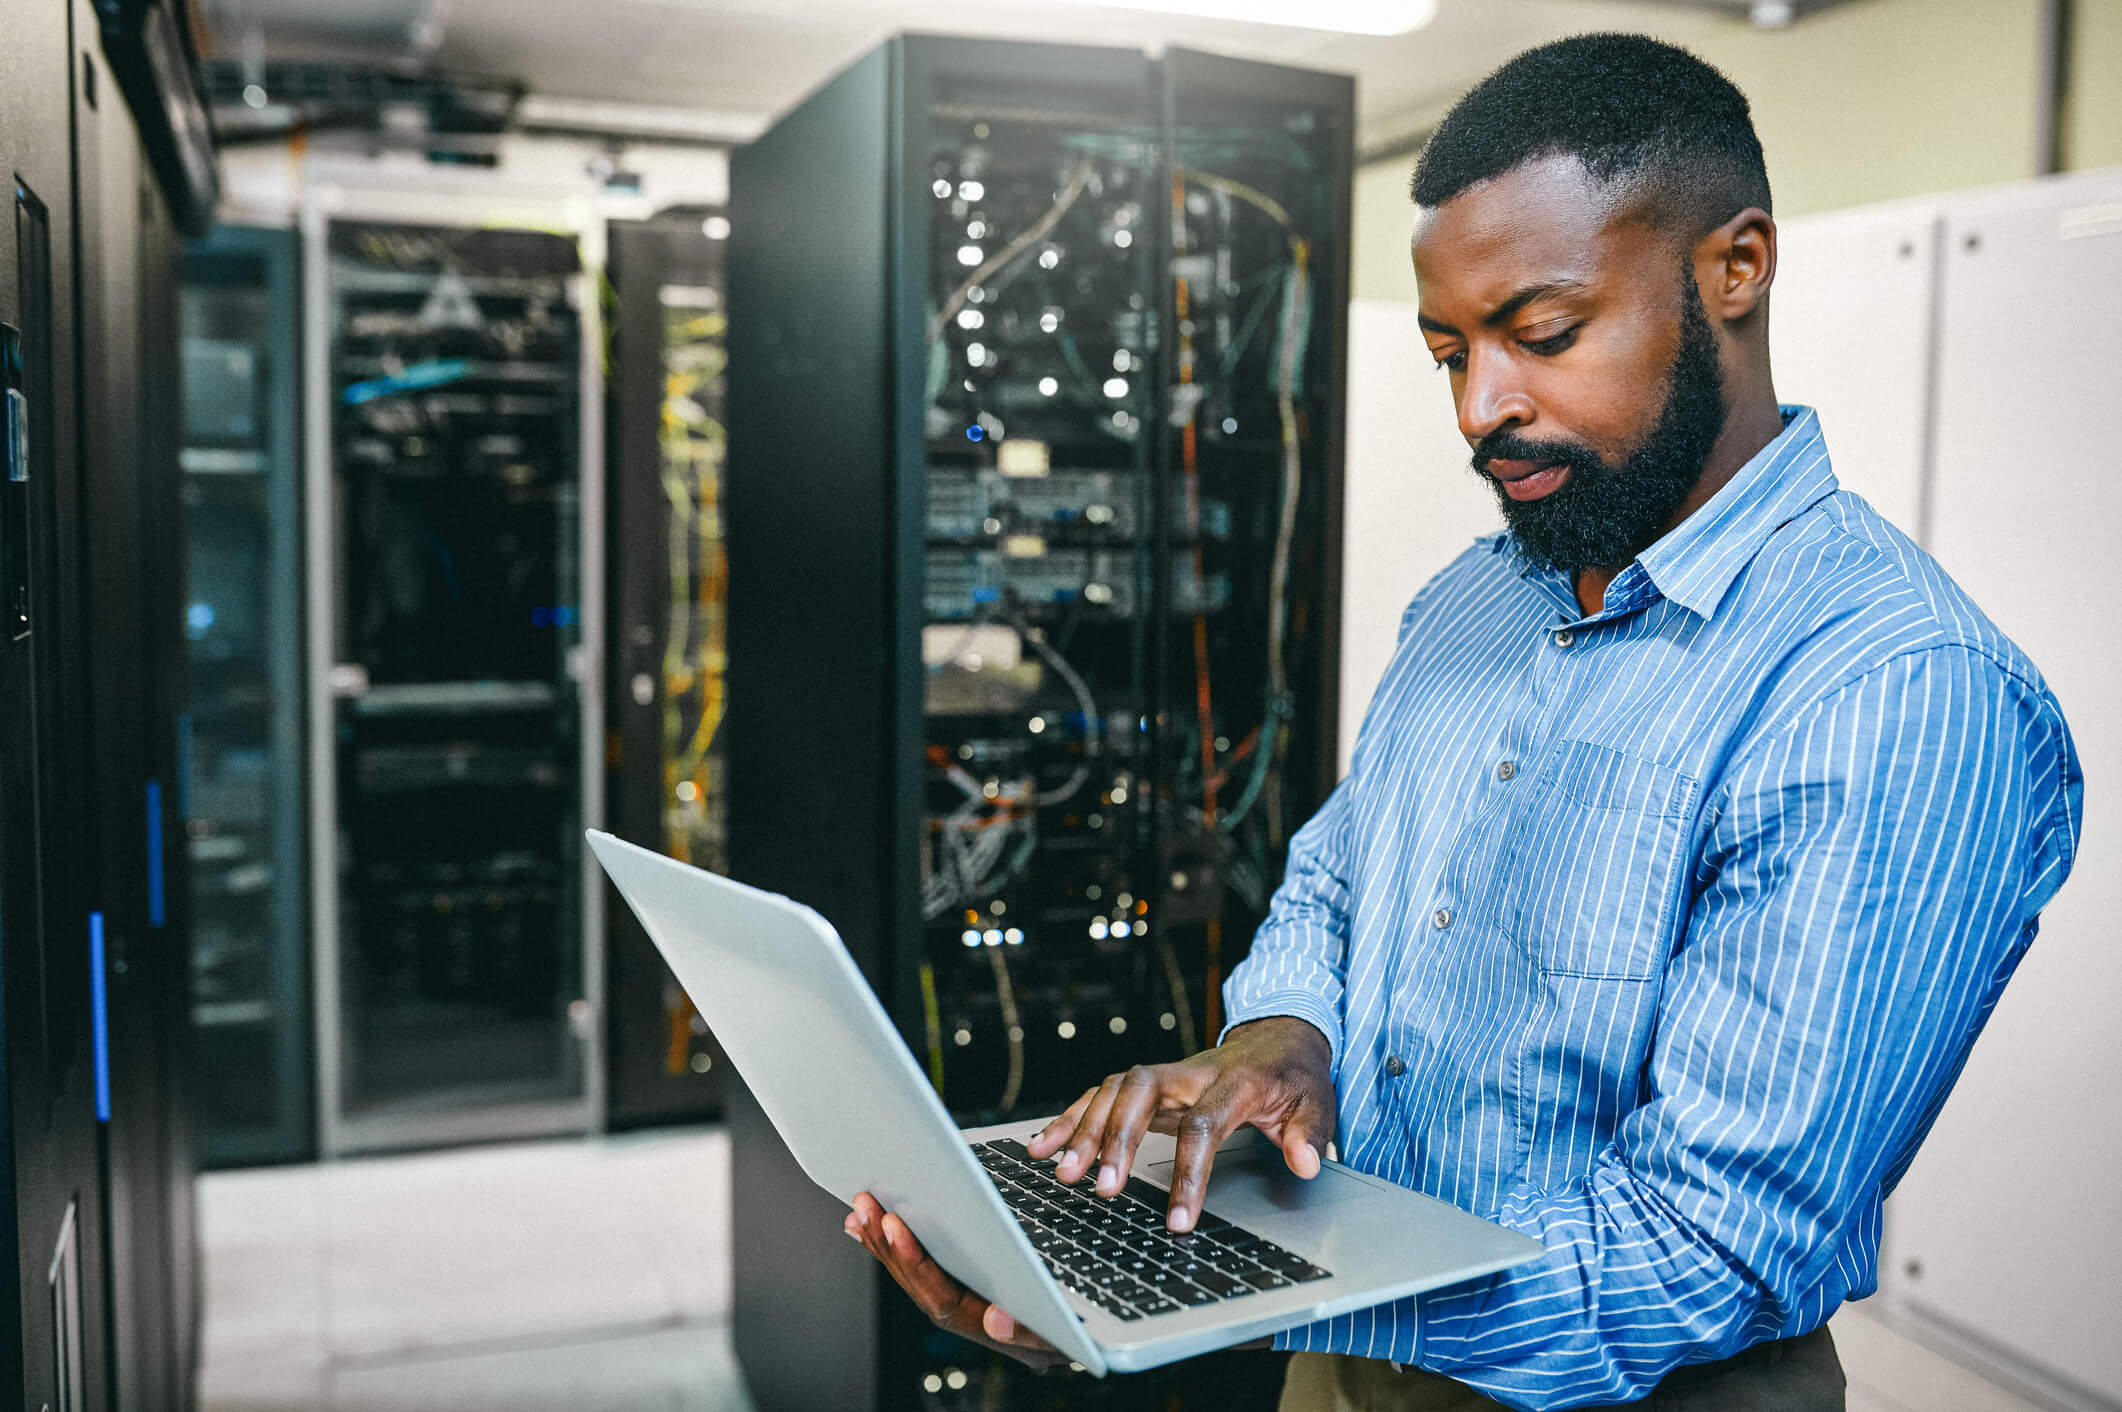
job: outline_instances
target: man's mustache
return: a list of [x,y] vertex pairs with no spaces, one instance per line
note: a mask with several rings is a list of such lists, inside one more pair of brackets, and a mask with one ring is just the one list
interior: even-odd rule
[[1578,443],[1537,440],[1500,432],[1485,437],[1472,452],[1472,466],[1478,472],[1487,474],[1490,463],[1499,460],[1563,465],[1574,471],[1598,472],[1605,469],[1603,461],[1589,448]]

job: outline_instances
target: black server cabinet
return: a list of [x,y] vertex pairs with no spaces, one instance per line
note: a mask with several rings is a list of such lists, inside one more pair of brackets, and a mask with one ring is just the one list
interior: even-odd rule
[[95,982],[87,1011],[97,1050],[96,1097],[102,1136],[110,1403],[122,1407],[184,1407],[190,1402],[197,1316],[188,982],[191,899],[184,819],[184,534],[178,456],[178,238],[170,200],[151,167],[139,122],[105,53],[97,53],[95,10],[76,0],[73,117],[80,521],[69,543],[81,604],[80,628],[68,636],[81,700],[75,723],[85,757],[87,930]]
[[575,233],[360,218],[351,210],[311,226],[304,264],[312,342],[307,347],[311,624],[311,906],[319,1019],[319,1141],[325,1154],[591,1130],[598,1122],[592,970],[599,932],[584,903],[582,827],[598,822],[584,734],[602,730],[593,670],[601,637],[593,564],[598,457],[589,445],[583,369],[597,322]]
[[90,861],[94,856],[80,654],[88,638],[79,581],[84,507],[79,422],[78,278],[72,162],[72,50],[66,6],[44,5],[13,10],[0,63],[0,159],[9,178],[5,227],[0,230],[0,393],[6,433],[0,442],[0,781],[0,1086],[0,1172],[5,1174],[6,1295],[0,1302],[0,1401],[58,1412],[109,1406],[108,1285],[97,1024]]
[[[949,1105],[967,1125],[1055,1111],[1107,1072],[1214,1042],[1221,982],[1263,915],[1291,833],[1333,781],[1339,502],[1352,86],[1349,79],[1202,56],[902,36],[857,62],[734,157],[732,174],[729,775],[731,873],[811,903],[835,923]],[[737,1349],[763,1408],[1271,1404],[1280,1379],[1264,1355],[1231,1355],[1096,1388],[1021,1377],[980,1351],[932,1332],[838,1229],[838,1206],[809,1185],[740,1085],[733,1084]]]
[[[607,529],[611,590],[607,600],[607,819],[615,835],[714,871],[727,872],[727,789],[724,733],[727,581],[721,499],[726,463],[727,316],[723,253],[730,226],[724,211],[687,207],[608,227],[608,269],[614,297],[609,370]],[[725,1063],[696,1009],[624,903],[607,891],[607,1125],[615,1129],[720,1117]]]

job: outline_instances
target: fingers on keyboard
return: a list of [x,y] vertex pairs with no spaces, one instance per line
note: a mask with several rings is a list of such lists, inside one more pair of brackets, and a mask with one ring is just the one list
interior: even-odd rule
[[1054,1277],[1066,1288],[1117,1317],[1131,1320],[1329,1277],[1329,1270],[1205,1210],[1191,1233],[1173,1233],[1164,1226],[1166,1191],[1134,1178],[1114,1197],[1093,1197],[1056,1181],[1050,1164],[1033,1158],[1020,1142],[1006,1138],[974,1147],[976,1154]]

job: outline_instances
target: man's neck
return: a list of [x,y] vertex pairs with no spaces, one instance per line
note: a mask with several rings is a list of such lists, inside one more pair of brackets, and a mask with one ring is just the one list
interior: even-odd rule
[[[1704,472],[1676,510],[1661,527],[1657,538],[1663,538],[1711,499],[1744,466],[1783,431],[1782,411],[1771,391],[1762,397],[1751,397],[1732,407],[1705,463]],[[1576,598],[1586,617],[1602,610],[1607,589],[1624,565],[1587,567],[1576,572],[1573,585]]]

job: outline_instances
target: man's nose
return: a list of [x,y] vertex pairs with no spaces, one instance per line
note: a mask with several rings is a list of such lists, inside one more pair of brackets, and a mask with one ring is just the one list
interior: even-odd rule
[[1474,352],[1469,355],[1457,405],[1459,425],[1469,444],[1474,445],[1498,430],[1525,426],[1533,420],[1534,411],[1530,398],[1514,379],[1508,359]]

